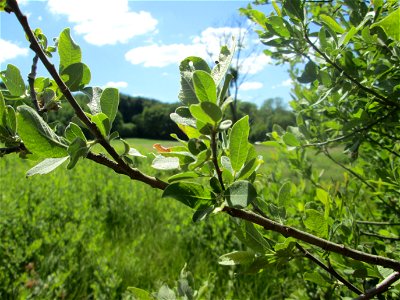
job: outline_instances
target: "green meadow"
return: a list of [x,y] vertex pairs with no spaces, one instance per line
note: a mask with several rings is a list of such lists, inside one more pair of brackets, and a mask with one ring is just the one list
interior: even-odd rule
[[[285,282],[284,272],[292,272],[296,265],[289,264],[260,274],[250,275],[238,273],[232,268],[218,265],[218,256],[244,247],[234,235],[235,224],[224,215],[215,215],[200,223],[192,224],[192,211],[174,199],[161,199],[161,191],[153,189],[139,182],[135,182],[91,161],[80,161],[74,170],[68,171],[63,166],[48,175],[25,178],[25,172],[36,163],[28,160],[21,160],[15,155],[9,155],[0,159],[0,185],[1,189],[0,212],[0,299],[9,299],[131,299],[130,286],[156,292],[164,283],[174,289],[183,266],[192,273],[194,280],[193,289],[201,290],[205,299],[261,299],[274,294],[273,290],[278,286],[284,287],[289,294],[302,279]],[[275,176],[293,176],[285,166],[286,162],[272,148],[257,146],[258,150],[264,157],[261,182]],[[144,154],[150,152],[155,141],[130,139],[129,143]],[[150,168],[151,158],[136,158],[141,170],[165,179],[166,175]],[[328,180],[339,177],[342,172],[339,168],[326,170],[323,176]],[[316,155],[315,163],[323,166],[327,160]],[[169,146],[177,143],[161,141],[162,146]],[[341,155],[338,149],[336,155]]]

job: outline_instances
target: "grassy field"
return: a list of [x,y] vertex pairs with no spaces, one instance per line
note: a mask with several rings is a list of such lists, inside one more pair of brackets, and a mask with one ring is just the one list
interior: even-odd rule
[[[175,287],[181,269],[187,262],[187,268],[194,276],[194,289],[204,286],[206,298],[215,299],[257,299],[270,293],[270,286],[282,284],[282,278],[275,276],[277,272],[285,272],[285,268],[274,270],[274,276],[263,273],[251,276],[235,275],[234,270],[217,264],[217,258],[224,253],[241,249],[242,245],[234,236],[234,225],[223,215],[212,216],[207,221],[192,225],[192,211],[172,199],[160,199],[161,192],[150,188],[141,183],[134,182],[90,161],[82,161],[71,172],[62,167],[48,175],[25,178],[25,172],[35,164],[30,161],[18,159],[14,154],[0,159],[1,184],[0,219],[0,299],[27,299],[33,297],[40,299],[112,299],[129,298],[128,287],[137,287],[152,291],[156,290],[164,283]],[[258,150],[263,154],[266,162],[262,169],[266,176],[276,170],[276,164],[283,163],[272,149],[258,146]],[[154,141],[132,139],[128,142],[143,153],[151,151]],[[161,175],[149,167],[148,159],[144,158],[141,167],[145,172],[155,175]],[[327,176],[339,176],[339,171],[330,169]],[[173,142],[160,142],[166,147]],[[285,287],[290,293],[290,285]]]

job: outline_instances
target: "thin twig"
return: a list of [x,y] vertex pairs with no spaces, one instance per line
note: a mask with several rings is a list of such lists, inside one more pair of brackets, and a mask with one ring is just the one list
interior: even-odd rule
[[218,161],[217,145],[216,136],[218,134],[216,130],[213,129],[213,131],[211,134],[211,142],[212,160],[213,164],[216,171],[219,182],[221,186],[222,190],[226,190],[225,189],[222,176],[222,172],[219,166]]
[[400,241],[400,238],[398,237],[392,237],[384,236],[377,234],[369,232],[361,231],[360,232],[361,236],[362,235],[374,237],[376,238],[389,240],[394,241]]
[[400,223],[384,222],[368,221],[356,220],[356,223],[359,224],[371,225],[380,226],[399,226],[400,224]]
[[0,157],[1,157],[8,154],[24,152],[29,153],[27,149],[26,148],[23,143],[20,143],[19,145],[11,147],[0,148]]
[[383,293],[387,291],[393,283],[395,283],[399,278],[400,280],[400,274],[399,272],[395,272],[391,274],[380,283],[374,287],[366,291],[364,294],[354,300],[362,300],[371,299],[375,296]]
[[35,107],[37,112],[40,114],[43,112],[41,107],[40,106],[38,101],[36,92],[34,86],[36,75],[37,66],[38,60],[39,58],[37,54],[35,54],[32,64],[31,71],[28,75],[28,82],[30,89],[30,95],[32,99],[32,101]]
[[298,243],[296,243],[296,245],[297,249],[301,251],[304,255],[304,256],[312,261],[330,274],[334,277],[341,282],[352,291],[358,295],[362,294],[363,292],[347,280],[344,278],[338,273],[334,269],[331,265],[327,266],[316,257],[314,256],[308,251],[304,248]]

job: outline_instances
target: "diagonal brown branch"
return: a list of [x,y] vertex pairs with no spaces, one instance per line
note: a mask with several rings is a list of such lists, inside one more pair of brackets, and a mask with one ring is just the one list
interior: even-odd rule
[[362,300],[371,299],[375,296],[383,293],[387,291],[393,283],[400,279],[400,273],[398,272],[394,272],[386,278],[380,283],[374,287],[366,291],[365,294],[364,294],[359,297],[355,299],[357,300]]

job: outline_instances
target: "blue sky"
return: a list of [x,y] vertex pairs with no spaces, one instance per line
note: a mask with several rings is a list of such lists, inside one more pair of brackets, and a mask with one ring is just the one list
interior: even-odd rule
[[[180,1],[70,0],[20,1],[21,10],[27,15],[32,28],[41,28],[51,42],[65,27],[70,27],[73,39],[80,45],[83,53],[83,62],[90,66],[92,77],[90,86],[113,86],[119,88],[121,93],[144,96],[166,102],[176,102],[179,89],[179,61],[190,55],[200,56],[212,62],[217,58],[221,40],[231,35],[244,34],[246,47],[240,60],[235,62],[246,76],[241,83],[239,98],[260,105],[265,99],[273,97],[282,97],[286,103],[290,100],[290,79],[284,67],[273,65],[268,57],[261,53],[265,46],[259,44],[257,37],[248,29],[250,25],[244,17],[240,18],[238,8],[247,6],[250,1]],[[20,68],[25,78],[28,74],[33,56],[26,43],[24,34],[14,15],[2,13],[0,33],[0,66],[3,71],[8,63],[13,64]],[[47,73],[43,68],[39,68],[39,75],[43,76]],[[267,12],[271,7],[263,6],[258,8]],[[57,54],[52,61],[57,65]],[[239,30],[238,23],[242,24]]]

